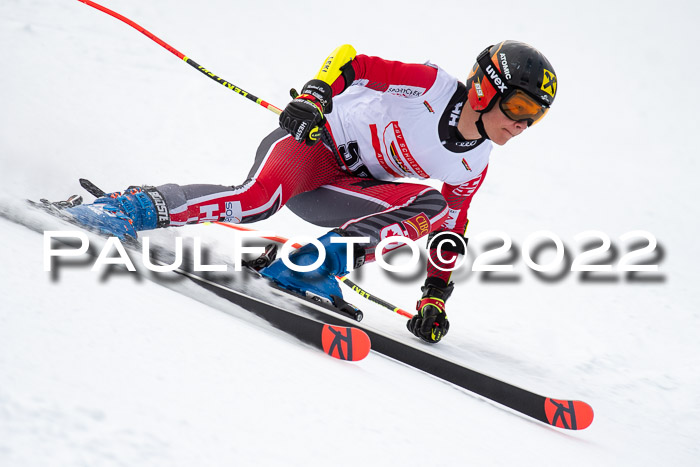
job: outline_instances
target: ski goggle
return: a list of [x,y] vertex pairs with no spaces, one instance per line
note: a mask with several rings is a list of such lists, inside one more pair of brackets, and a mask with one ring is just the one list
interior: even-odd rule
[[524,91],[519,89],[515,89],[500,98],[499,107],[508,118],[515,121],[526,121],[528,126],[535,124],[545,116],[550,107],[543,105]]

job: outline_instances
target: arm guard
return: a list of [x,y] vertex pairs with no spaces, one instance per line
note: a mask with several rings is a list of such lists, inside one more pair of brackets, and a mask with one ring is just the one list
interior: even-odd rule
[[353,60],[356,55],[356,51],[349,43],[338,47],[328,56],[320,70],[314,78],[323,81],[329,85],[332,85],[343,73],[343,67]]

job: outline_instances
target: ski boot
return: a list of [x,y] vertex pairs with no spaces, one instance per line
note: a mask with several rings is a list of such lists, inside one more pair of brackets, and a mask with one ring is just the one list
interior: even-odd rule
[[[130,187],[124,193],[118,192],[103,195],[99,197],[91,204],[72,203],[62,208],[61,214],[72,222],[103,235],[115,236],[124,241],[136,241],[138,231],[149,230],[169,225],[169,213],[164,198],[154,187],[143,186],[145,187]],[[56,205],[62,203],[50,203]]]
[[[355,307],[344,301],[336,276],[343,276],[348,273],[347,256],[348,245],[344,243],[332,243],[331,239],[348,235],[342,229],[336,229],[317,239],[325,249],[326,257],[322,264],[315,270],[308,272],[300,272],[290,269],[278,258],[273,261],[266,267],[259,270],[260,274],[275,283],[278,287],[311,299],[329,304],[359,321],[362,317],[361,312]],[[308,244],[289,254],[289,260],[297,266],[308,266],[316,262],[319,256],[319,250],[312,244]],[[364,262],[364,248],[354,243],[353,257],[357,268]],[[346,309],[351,306],[352,310]]]

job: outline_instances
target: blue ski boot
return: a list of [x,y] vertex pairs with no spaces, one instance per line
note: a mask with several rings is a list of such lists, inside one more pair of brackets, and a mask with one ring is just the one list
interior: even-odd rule
[[73,221],[89,230],[95,231],[101,234],[115,236],[123,241],[137,239],[137,231],[148,230],[169,225],[169,213],[164,198],[154,187],[130,187],[124,193],[118,192],[103,195],[95,200],[93,204],[81,204],[66,208],[62,211]]
[[[335,276],[343,276],[348,273],[347,256],[348,243],[332,243],[330,239],[346,236],[345,232],[338,228],[317,239],[325,249],[326,257],[322,264],[315,270],[308,272],[299,272],[288,268],[279,257],[267,267],[260,270],[260,274],[274,282],[277,286],[311,298],[324,299],[338,307],[345,303],[342,299],[343,295]],[[308,266],[316,262],[319,257],[319,250],[312,244],[307,244],[290,254],[288,259],[297,266]],[[359,267],[364,261],[364,248],[354,243],[353,259],[354,257],[355,267]]]

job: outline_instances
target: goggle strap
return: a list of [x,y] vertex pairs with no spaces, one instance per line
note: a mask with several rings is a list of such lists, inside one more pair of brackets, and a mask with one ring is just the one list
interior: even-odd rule
[[477,63],[481,69],[487,79],[498,94],[502,96],[504,93],[501,88],[496,82],[492,75],[486,70],[490,66],[494,73],[500,80],[503,83],[502,86],[506,83],[505,79],[496,66],[494,66],[490,58],[490,48],[494,46],[489,46],[480,53],[477,58]]

